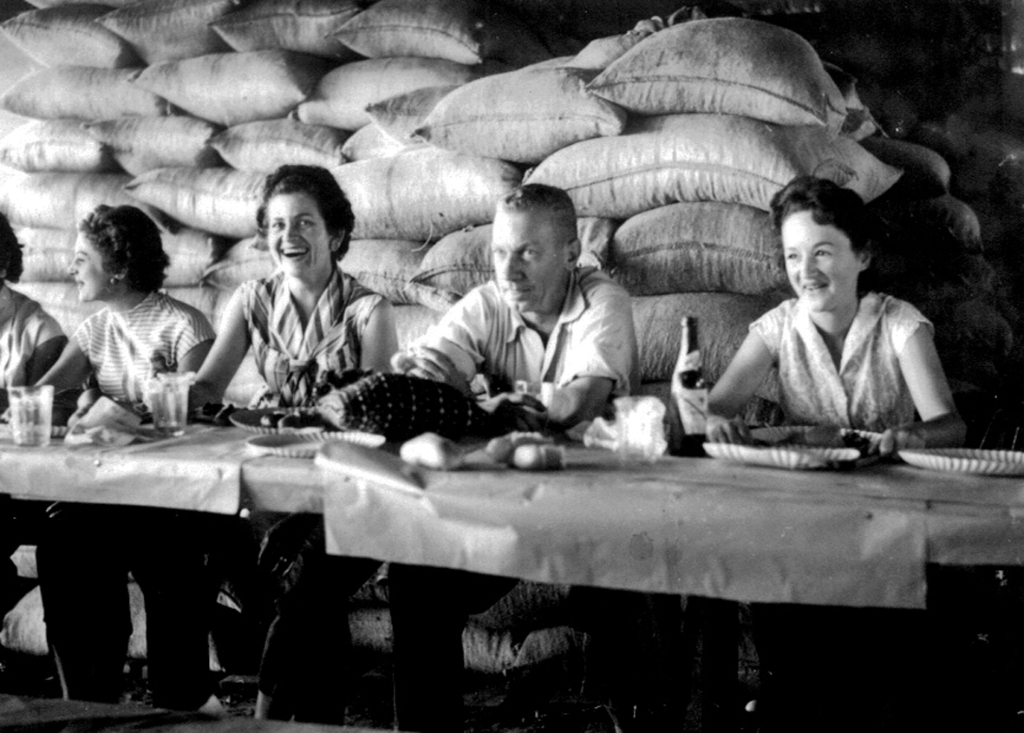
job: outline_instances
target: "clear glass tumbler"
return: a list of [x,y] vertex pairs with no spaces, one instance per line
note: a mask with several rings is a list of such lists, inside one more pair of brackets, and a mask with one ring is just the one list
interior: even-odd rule
[[10,407],[10,420],[14,442],[18,445],[29,446],[46,446],[50,444],[52,425],[52,410],[54,391],[53,385],[44,386],[8,387]]

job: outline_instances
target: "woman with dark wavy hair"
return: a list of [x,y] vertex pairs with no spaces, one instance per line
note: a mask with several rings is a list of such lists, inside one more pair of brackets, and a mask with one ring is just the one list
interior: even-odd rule
[[[176,709],[217,711],[221,706],[212,692],[208,656],[209,615],[217,590],[205,579],[205,520],[194,513],[147,507],[59,504],[52,508],[37,556],[49,645],[57,664],[65,698],[117,703],[123,688],[123,667],[132,630],[127,585],[129,571],[144,593],[147,613],[147,655],[154,705]],[[110,399],[129,404],[142,402],[144,387],[155,371],[194,371],[202,364],[215,336],[207,319],[196,309],[159,292],[169,263],[157,227],[141,210],[130,206],[100,206],[82,220],[70,269],[83,303],[98,302],[105,306],[81,323],[55,366],[39,382],[67,390],[92,382]]]
[[[315,384],[325,374],[350,369],[390,371],[390,358],[398,349],[391,304],[337,267],[346,252],[354,225],[352,206],[331,173],[320,167],[284,165],[266,178],[256,220],[277,270],[270,277],[241,284],[226,309],[216,341],[191,393],[195,405],[219,401],[250,347],[267,387],[257,403],[267,406],[302,407],[316,404]],[[343,723],[350,641],[346,610],[349,597],[378,569],[379,561],[327,556],[321,515],[298,514],[285,518],[271,528],[264,539],[259,561],[274,608],[261,660],[256,717],[322,723]]]

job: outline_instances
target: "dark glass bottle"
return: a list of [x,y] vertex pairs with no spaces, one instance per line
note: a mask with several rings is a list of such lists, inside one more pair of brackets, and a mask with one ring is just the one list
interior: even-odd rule
[[706,430],[706,423],[708,404],[708,385],[703,375],[701,352],[699,345],[697,319],[693,317],[683,317],[681,324],[681,337],[679,354],[676,366],[672,376],[671,391],[673,410],[677,424],[672,426],[677,436],[673,452],[682,455],[704,455],[702,447]]

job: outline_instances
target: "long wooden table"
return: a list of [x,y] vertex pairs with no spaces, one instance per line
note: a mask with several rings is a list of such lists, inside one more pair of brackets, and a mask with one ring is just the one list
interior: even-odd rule
[[480,450],[472,453],[466,469],[450,472],[420,471],[424,492],[400,491],[348,474],[333,445],[320,461],[254,456],[244,442],[251,434],[241,430],[191,426],[184,437],[114,450],[79,447],[20,448],[0,439],[0,492],[24,498],[161,506],[229,514],[241,511],[324,512],[332,552],[414,563],[454,567],[545,582],[588,584],[750,601],[821,603],[858,606],[923,607],[926,600],[925,565],[1024,565],[1024,480],[931,472],[900,464],[883,464],[847,471],[788,471],[735,465],[707,458],[663,458],[655,463],[621,463],[613,453],[569,446],[566,471],[529,473],[494,465]]

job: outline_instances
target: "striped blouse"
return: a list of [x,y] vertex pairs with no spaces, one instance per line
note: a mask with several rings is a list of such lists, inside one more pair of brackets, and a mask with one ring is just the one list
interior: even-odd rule
[[214,332],[206,317],[197,309],[161,293],[154,292],[125,314],[105,308],[86,319],[75,332],[74,338],[88,359],[103,393],[113,398],[135,402],[141,401],[144,387],[152,375],[152,358],[161,356],[168,367],[174,370],[182,357],[200,343],[214,338]]
[[360,367],[361,359],[361,344],[370,316],[383,297],[367,289],[352,277],[336,269],[313,314],[304,329],[281,272],[267,279],[246,282],[240,286],[244,316],[248,325],[256,364],[268,388],[257,400],[266,405],[307,406],[315,403],[314,386],[321,372]]
[[0,283],[0,388],[25,385],[30,362],[37,347],[51,339],[63,336],[63,332],[57,321],[44,311],[40,304]]

